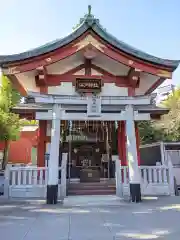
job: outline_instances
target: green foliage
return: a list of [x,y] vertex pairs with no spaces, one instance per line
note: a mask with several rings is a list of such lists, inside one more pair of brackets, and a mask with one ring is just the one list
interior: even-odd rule
[[0,97],[0,110],[1,108],[4,112],[8,112],[20,101],[21,97],[19,93],[14,89],[11,83],[7,77],[6,76],[2,76],[1,78],[1,82]]
[[179,141],[180,139],[180,89],[178,89],[174,91],[174,93],[169,96],[167,100],[162,102],[162,106],[163,106],[170,109],[169,113],[163,116],[162,115],[161,121],[157,122],[156,125],[157,128],[164,132],[168,139],[169,140],[175,141]]
[[21,119],[20,122],[21,126],[33,125],[37,126],[39,124],[38,120],[33,120]]
[[11,83],[7,77],[6,76],[2,76],[1,80],[0,99],[0,139],[1,141],[5,140],[7,141],[11,140],[15,140],[17,139],[19,135],[20,125],[19,117],[18,115],[11,112],[11,109],[19,102],[21,97],[19,93],[13,88]]
[[16,140],[19,136],[20,126],[19,116],[16,114],[9,112],[10,113],[4,112],[1,108],[0,111],[0,141]]
[[19,115],[16,114],[11,111],[13,107],[17,105],[19,102],[21,98],[20,94],[14,89],[11,83],[7,77],[2,75],[1,79],[0,96],[0,141],[5,141],[5,144],[4,155],[2,163],[2,167],[4,170],[7,163],[8,155],[9,140],[16,140],[19,136],[20,130],[20,126]]
[[143,144],[150,143],[158,141],[180,141],[180,88],[176,89],[172,94],[170,94],[168,98],[159,105],[162,107],[168,108],[170,109],[169,113],[162,116],[160,120],[148,122],[144,121],[145,122],[139,122],[139,128],[141,140],[142,145]]
[[161,107],[162,106],[169,108],[173,108],[171,107],[176,106],[176,104],[180,99],[180,88],[179,88],[175,90],[168,96],[168,98],[161,103]]
[[155,127],[154,122],[152,121],[140,121],[138,124],[139,131],[141,142],[141,144],[146,144],[156,142],[162,140],[163,136],[163,132]]

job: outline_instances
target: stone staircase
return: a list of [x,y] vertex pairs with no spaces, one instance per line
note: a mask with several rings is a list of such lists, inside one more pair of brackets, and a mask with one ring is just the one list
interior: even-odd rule
[[113,179],[114,180],[109,180],[98,182],[91,182],[85,183],[81,182],[75,183],[69,183],[67,187],[67,195],[114,195],[116,192],[115,180]]

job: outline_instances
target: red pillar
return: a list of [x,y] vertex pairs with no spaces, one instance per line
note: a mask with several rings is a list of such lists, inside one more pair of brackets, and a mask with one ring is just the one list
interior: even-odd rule
[[137,156],[138,162],[139,167],[141,165],[140,154],[140,138],[139,133],[138,124],[139,123],[135,122],[135,127],[136,141]]
[[37,158],[37,166],[40,167],[44,167],[45,165],[45,160],[46,144],[46,137],[47,121],[45,120],[40,120],[39,123],[39,137],[38,141]]
[[[126,151],[126,138],[125,121],[120,121],[118,125],[118,152],[119,158],[121,161],[121,166],[127,166]],[[124,182],[124,176],[123,169],[121,170],[122,174],[122,182]]]
[[122,166],[126,166],[127,165],[126,152],[126,141],[125,126],[125,121],[120,121],[118,125],[118,151],[119,159],[121,160],[121,164]]

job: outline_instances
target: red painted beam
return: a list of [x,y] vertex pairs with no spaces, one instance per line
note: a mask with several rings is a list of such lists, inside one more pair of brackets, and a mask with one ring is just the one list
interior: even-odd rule
[[[164,77],[164,74],[168,74],[169,75],[165,77],[168,78],[172,78],[172,73],[173,69],[169,67],[170,68],[167,67],[154,64],[147,61],[144,61],[124,52],[117,49],[111,45],[101,39],[97,34],[93,33],[91,33],[92,36],[101,43],[105,45],[105,46],[103,49],[103,53],[114,60],[130,67],[131,67],[142,70],[142,71],[156,75],[160,75],[161,73]],[[102,53],[99,49],[96,49],[97,52],[101,52]]]
[[16,90],[17,88],[17,92],[18,90],[22,96],[27,96],[27,91],[26,90],[19,81],[16,76],[11,74],[12,75],[8,75],[8,77],[13,85]]
[[[61,84],[61,82],[74,82],[77,77],[80,78],[86,78],[84,77],[91,78],[96,78],[103,79],[101,80],[105,83],[114,83],[118,86],[126,87],[129,86],[127,76],[116,76],[101,68],[93,64],[91,64],[87,67],[87,63],[79,65],[75,68],[70,70],[63,74],[47,74],[46,79],[46,85],[49,86],[56,86]],[[91,69],[95,69],[97,71],[103,75],[90,75],[91,71]],[[75,75],[75,73],[83,69],[84,69],[85,69],[85,75]],[[89,69],[87,71],[86,67],[87,68]]]
[[40,93],[43,94],[47,94],[48,93],[48,89],[47,85],[45,86],[40,86]]
[[71,77],[71,81],[73,80],[72,76],[74,77],[73,73],[75,73],[80,70],[84,68],[86,66],[83,64],[80,65],[70,70],[63,74],[47,74],[46,72],[45,78],[45,82],[40,82],[40,80],[38,76],[35,77],[36,83],[38,87],[39,85],[40,89],[43,87],[52,86],[56,86],[61,84],[62,80],[65,82],[69,82],[70,81],[66,79],[70,79],[68,78]]
[[71,44],[71,46],[57,50],[46,55],[42,55],[42,56],[35,58],[30,59],[32,60],[22,62],[18,64],[16,63],[15,63],[10,66],[7,65],[8,68],[9,66],[10,72],[18,73],[30,71],[38,68],[43,66],[47,66],[51,64],[61,60],[70,56],[78,52],[77,46],[72,46]]
[[75,79],[78,78],[85,78],[94,79],[92,78],[98,79],[102,79],[102,83],[114,83],[118,86],[124,87],[128,87],[129,85],[127,79],[127,77],[121,76],[110,76],[112,77],[105,75],[82,75],[64,74],[60,75],[56,74],[48,74],[47,77],[47,86],[57,86],[61,84],[63,82],[73,82],[73,84],[75,83]]
[[172,76],[172,68],[168,68],[164,66],[159,66],[146,61],[144,61],[133,56],[123,52],[117,49],[100,38],[98,35],[91,31],[88,31],[82,35],[73,42],[64,47],[58,49],[52,52],[29,59],[17,62],[11,63],[12,64],[7,64],[3,67],[9,67],[10,69],[11,74],[19,72],[24,72],[32,70],[42,66],[46,66],[50,64],[54,63],[70,56],[81,50],[83,51],[89,47],[90,46],[85,46],[84,48],[80,49],[78,49],[78,47],[77,43],[81,41],[83,39],[89,34],[90,34],[97,40],[104,45],[103,52],[95,48],[96,52],[104,53],[107,56],[115,60],[116,61],[126,65],[130,67],[136,68],[141,70],[155,75],[162,76],[167,78],[171,78]]
[[69,70],[66,72],[61,75],[65,75],[63,76],[67,75],[71,75],[74,74],[79,71],[85,68],[85,64],[83,64],[85,63],[81,64],[78,66],[74,68]]
[[126,152],[126,135],[125,130],[126,132],[125,127],[125,121],[120,121],[118,124],[118,154],[120,161],[121,159],[121,164],[122,166],[126,166],[127,165]]
[[127,76],[130,86],[133,86],[131,87],[135,88],[139,87],[140,77],[140,72],[142,72],[133,68],[130,68],[130,69]]
[[103,75],[105,75],[111,78],[114,77],[116,77],[116,75],[115,75],[100,67],[93,64],[92,63],[92,68]]
[[42,67],[42,68],[35,70],[37,71],[37,75],[35,77],[36,87],[37,85],[40,89],[40,93],[44,94],[47,93],[48,89],[47,84],[47,71],[46,67]]
[[145,95],[152,93],[155,89],[163,83],[166,79],[164,78],[160,78],[148,89],[145,93]]
[[91,64],[92,66],[91,61],[92,63],[91,59],[85,59],[85,75],[86,75],[90,76],[91,74]]
[[37,151],[37,166],[40,167],[44,167],[45,165],[45,160],[46,144],[46,137],[47,121],[45,120],[40,120],[39,123],[39,137]]
[[135,88],[134,88],[131,86],[129,86],[128,89],[128,96],[132,96],[131,97],[135,96]]
[[[162,70],[158,68],[152,67],[142,63],[136,62],[138,61],[133,60],[130,57],[128,58],[114,51],[109,48],[104,48],[104,49],[103,53],[107,56],[116,61],[127,66],[139,69],[142,71],[153,74],[153,75],[157,75],[161,74]],[[172,77],[172,73],[171,72],[167,73],[169,74],[167,78],[171,78]],[[100,52],[102,51],[96,50]]]
[[37,76],[36,74],[35,79],[36,86],[41,87],[42,86],[46,86],[46,82],[45,82],[44,78],[40,78],[38,74]]

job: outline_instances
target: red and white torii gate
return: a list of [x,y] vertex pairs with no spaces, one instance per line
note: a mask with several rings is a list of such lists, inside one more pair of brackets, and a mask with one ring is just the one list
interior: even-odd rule
[[[7,56],[0,56],[0,65],[4,74],[8,76],[11,81],[23,96],[35,98],[35,104],[26,104],[17,106],[14,111],[26,117],[30,114],[34,114],[34,118],[39,119],[39,124],[40,136],[38,148],[38,161],[40,166],[44,165],[44,157],[46,149],[47,129],[47,121],[52,121],[52,133],[55,129],[59,134],[60,120],[82,120],[119,121],[118,142],[118,150],[122,165],[129,164],[130,180],[132,198],[140,196],[140,180],[138,170],[139,147],[138,132],[136,121],[141,120],[149,120],[153,118],[159,118],[159,116],[167,112],[167,109],[162,109],[157,107],[152,104],[152,100],[149,95],[167,78],[172,78],[172,72],[177,68],[179,61],[164,60],[150,55],[134,48],[118,40],[111,35],[100,25],[98,20],[89,12],[84,18],[81,25],[72,33],[66,37],[30,51],[18,54]],[[49,171],[49,176],[47,200],[52,203],[57,190],[56,186],[58,181],[57,174],[58,154],[56,150],[59,139],[58,133],[51,136],[51,149]],[[80,89],[80,85],[77,86],[77,80],[89,82],[87,84],[81,83],[84,89]],[[94,89],[95,84],[98,89]],[[91,93],[87,97],[87,92]]]

